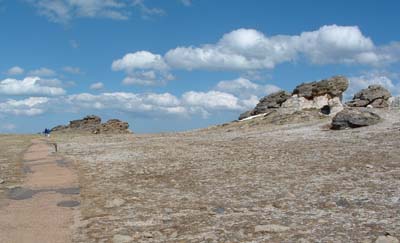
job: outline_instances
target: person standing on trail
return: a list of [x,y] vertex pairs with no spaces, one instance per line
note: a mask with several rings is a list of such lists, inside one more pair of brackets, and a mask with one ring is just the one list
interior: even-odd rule
[[46,128],[45,127],[44,134],[46,137],[50,137],[50,130]]

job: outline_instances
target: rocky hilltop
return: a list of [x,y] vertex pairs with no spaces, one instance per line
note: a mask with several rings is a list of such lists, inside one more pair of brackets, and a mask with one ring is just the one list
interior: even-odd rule
[[261,99],[254,109],[247,111],[239,116],[239,121],[253,120],[251,119],[261,120],[265,123],[281,124],[294,123],[313,120],[317,119],[332,118],[331,129],[337,129],[354,128],[372,125],[379,123],[381,119],[379,115],[374,113],[373,109],[398,107],[399,102],[398,97],[394,98],[388,90],[379,85],[371,85],[355,94],[352,100],[344,104],[342,102],[343,93],[347,90],[349,83],[348,79],[343,76],[335,76],[328,79],[300,84],[290,93],[286,91],[279,91],[271,94]]
[[121,134],[132,133],[129,129],[129,125],[127,122],[121,121],[117,119],[110,119],[105,123],[101,123],[101,118],[92,114],[81,119],[75,120],[70,121],[69,125],[63,126],[65,125],[60,125],[52,128],[51,132],[78,132],[98,134],[100,133],[105,134],[109,133],[114,134]]
[[295,88],[291,94],[285,91],[280,91],[271,94],[261,99],[254,109],[246,112],[240,115],[239,120],[243,120],[252,116],[268,113],[269,114],[273,113],[281,115],[288,115],[308,110],[317,110],[326,115],[333,115],[343,109],[343,106],[341,101],[343,92],[348,88],[349,83],[348,79],[342,76],[334,76],[334,77],[320,81],[316,81],[309,83],[302,83]]

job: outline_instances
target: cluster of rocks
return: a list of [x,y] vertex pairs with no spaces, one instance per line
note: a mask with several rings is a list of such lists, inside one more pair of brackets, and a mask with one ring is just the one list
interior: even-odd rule
[[93,115],[89,115],[82,119],[70,121],[69,125],[64,126],[64,125],[57,126],[51,129],[52,132],[87,132],[97,134],[104,133],[119,134],[132,133],[129,129],[129,124],[126,122],[117,119],[113,119],[109,120],[105,123],[101,123],[101,118],[97,116]]
[[274,120],[284,118],[288,121],[288,116],[294,116],[299,113],[305,113],[310,110],[316,110],[322,115],[333,116],[332,123],[332,129],[338,129],[353,128],[377,124],[382,119],[368,108],[383,108],[400,106],[400,101],[398,97],[393,98],[388,90],[379,85],[371,85],[355,94],[352,100],[343,105],[342,100],[343,93],[348,88],[349,84],[348,79],[342,76],[336,76],[320,81],[316,81],[309,83],[303,83],[295,88],[291,94],[285,91],[279,91],[271,94],[261,99],[254,109],[245,112],[240,115],[239,120],[245,120],[260,116],[266,117],[275,114]]
[[373,112],[367,108],[386,108],[390,106],[391,102],[391,94],[388,90],[383,87],[379,85],[371,85],[367,88],[363,89],[354,95],[352,100],[346,103],[347,108],[340,112],[333,118],[332,123],[332,129],[339,129],[354,128],[378,124],[381,120],[380,116]]
[[390,92],[386,89],[379,85],[371,85],[367,88],[362,90],[355,94],[352,100],[346,103],[347,106],[352,107],[366,107],[371,106],[374,108],[384,108],[389,107],[389,100],[391,96]]
[[289,114],[308,109],[315,109],[319,110],[326,115],[333,115],[343,109],[343,106],[341,102],[343,92],[348,88],[349,82],[344,76],[334,76],[334,77],[316,82],[304,83],[295,88],[291,94],[285,91],[279,91],[262,98],[253,110],[248,111],[240,115],[239,120],[242,120],[257,115],[267,113],[273,110],[279,111],[280,113]]

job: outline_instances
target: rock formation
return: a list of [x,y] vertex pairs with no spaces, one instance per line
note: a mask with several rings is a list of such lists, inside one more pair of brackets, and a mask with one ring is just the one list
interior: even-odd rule
[[117,119],[112,119],[102,124],[100,117],[94,115],[90,115],[85,117],[82,119],[70,121],[69,125],[65,126],[61,125],[55,127],[50,131],[55,132],[87,132],[96,134],[103,133],[121,134],[128,133],[132,133],[129,129],[129,123],[121,121]]
[[379,85],[371,85],[367,88],[362,90],[355,94],[352,100],[346,103],[347,106],[354,107],[366,107],[370,105],[371,106],[375,108],[384,108],[389,106],[389,101],[388,101],[391,96],[390,92],[386,89],[383,87]]
[[117,119],[112,119],[104,123],[99,125],[94,131],[94,133],[114,133],[112,134],[119,133],[127,133],[129,126],[130,125],[126,122],[121,121]]
[[88,115],[90,116],[87,116],[82,119],[70,121],[68,128],[76,130],[92,131],[98,127],[101,123],[101,118],[97,116],[93,115]]
[[268,109],[279,108],[281,107],[282,103],[284,103],[287,99],[291,97],[291,94],[285,91],[279,91],[274,93],[273,93],[261,99],[254,109],[253,111],[254,115],[264,113],[268,111]]
[[328,95],[331,98],[337,97],[341,97],[343,93],[348,87],[349,83],[346,77],[340,76],[335,76],[329,79],[323,80],[318,82],[316,81],[309,83],[304,83],[296,87],[291,95],[296,95],[299,97],[303,97],[310,100],[316,97]]
[[377,124],[381,119],[378,115],[372,112],[365,108],[364,109],[358,108],[347,108],[343,110],[336,114],[332,121],[332,129],[337,130],[349,128],[355,128],[372,125]]
[[240,115],[239,120],[242,120],[251,116],[267,113],[274,110],[279,111],[277,112],[284,115],[291,114],[308,109],[313,109],[318,110],[325,115],[333,115],[342,110],[343,108],[341,101],[342,95],[347,88],[349,83],[346,77],[340,76],[335,76],[325,80],[310,82],[312,83],[304,83],[296,87],[291,94],[285,91],[280,91],[269,95],[261,99],[255,108]]

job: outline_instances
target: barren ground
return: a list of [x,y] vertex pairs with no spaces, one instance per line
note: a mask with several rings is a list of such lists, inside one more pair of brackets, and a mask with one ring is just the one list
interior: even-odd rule
[[326,129],[329,121],[325,119],[290,125],[267,125],[261,118],[190,132],[147,135],[56,135],[61,153],[76,162],[81,190],[81,207],[82,221],[73,241],[80,242],[290,242],[374,242],[377,237],[386,233],[400,238],[400,111],[392,111],[388,113],[380,112],[385,121],[377,125],[353,130],[333,131]]
[[[0,205],[0,242],[11,243],[29,243],[33,242],[48,243],[66,243],[71,242],[74,223],[74,218],[79,218],[79,190],[76,173],[72,166],[54,153],[54,147],[44,138],[37,138],[29,141],[30,146],[24,152],[22,157],[18,156],[19,163],[12,163],[13,159],[10,152],[13,151],[11,144],[26,148],[26,136],[15,136],[13,137],[5,137],[11,147],[4,153],[6,161],[10,160],[7,167],[2,173],[8,179],[3,183],[5,186],[1,192]],[[13,180],[18,182],[18,184],[12,184]],[[14,172],[16,176],[11,176]]]

